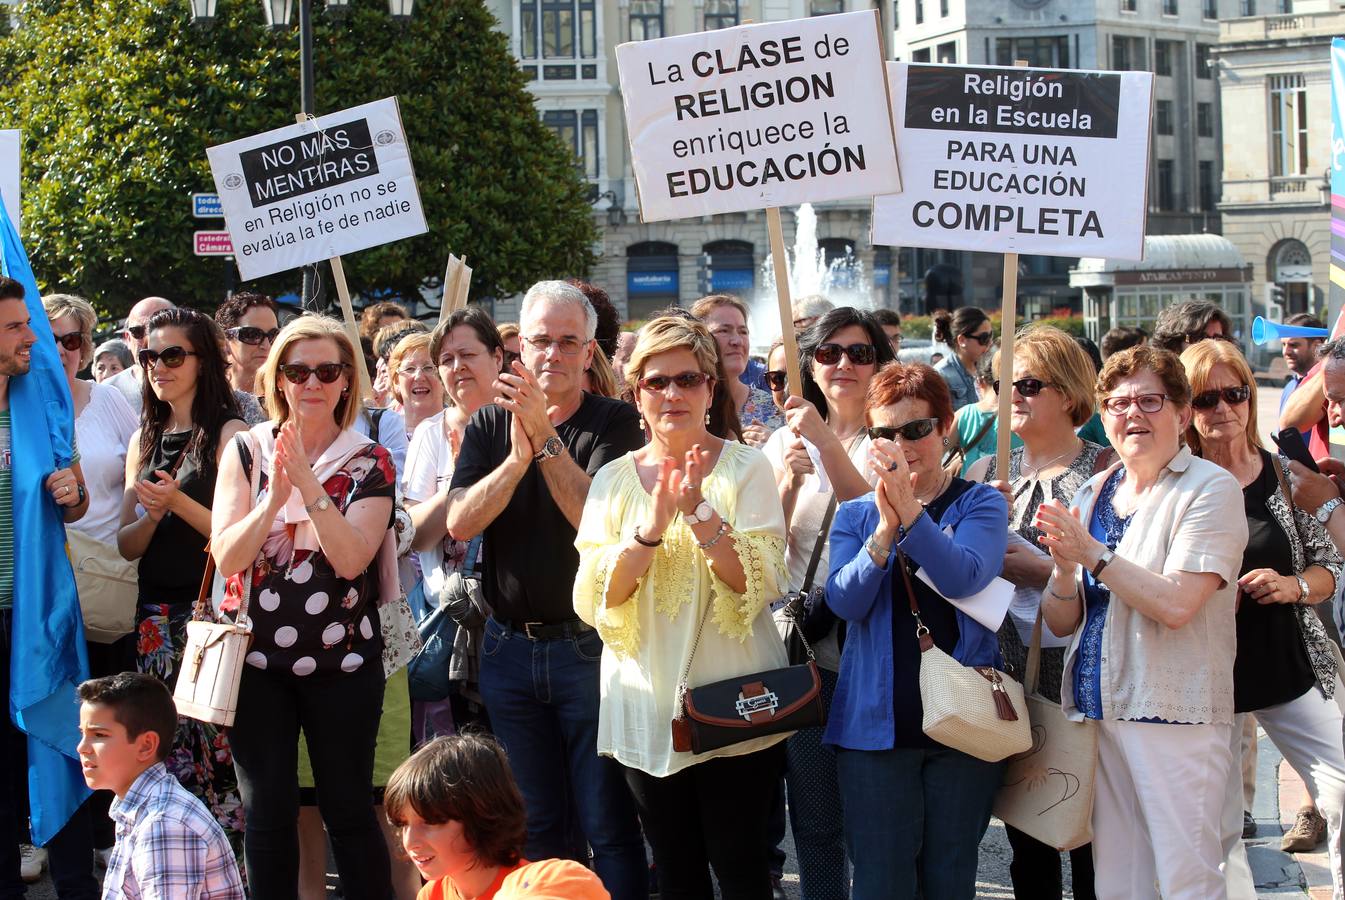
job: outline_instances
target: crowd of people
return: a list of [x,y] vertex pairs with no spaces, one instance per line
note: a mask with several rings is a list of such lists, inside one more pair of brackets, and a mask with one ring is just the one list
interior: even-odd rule
[[[1068,852],[1074,898],[1254,898],[1245,850],[1258,724],[1302,777],[1312,797],[1286,841],[1291,850],[1327,843],[1336,900],[1342,900],[1341,825],[1345,791],[1336,600],[1345,560],[1344,466],[1326,459],[1325,427],[1345,422],[1345,341],[1286,340],[1285,421],[1309,436],[1321,473],[1262,445],[1255,379],[1220,309],[1197,301],[1165,309],[1152,334],[1113,328],[1098,347],[1050,326],[1025,326],[1005,367],[987,314],[970,306],[936,317],[937,366],[900,362],[901,318],[804,297],[794,310],[802,383],[792,393],[782,342],[755,359],[744,303],[717,293],[625,332],[606,293],[588,282],[540,281],[527,292],[514,325],[469,306],[428,327],[391,302],[365,308],[357,341],[340,321],[308,313],[285,322],[269,296],[236,293],[211,316],[150,296],[131,308],[122,337],[94,347],[95,310],[68,293],[42,297],[73,402],[78,461],[47,480],[48,498],[99,555],[137,567],[135,609],[123,636],[90,633],[78,752],[93,795],[44,850],[24,845],[23,735],[6,723],[0,808],[0,897],[18,897],[46,864],[62,900],[102,897],[322,898],[329,852],[345,897],[362,900],[514,897],[635,898],[765,900],[780,896],[785,828],[791,829],[805,900],[974,897],[979,848],[1007,769],[926,735],[919,674],[927,648],[1022,681],[1040,640],[1039,694],[1097,733],[1091,844]],[[696,688],[788,666],[790,629],[805,633],[826,720],[687,747],[681,729]],[[182,668],[187,626],[203,582],[219,617],[247,616],[253,634],[230,728],[174,715],[170,692]],[[0,280],[0,691],[8,692],[13,580],[6,393],[36,340],[18,282]],[[1065,895],[1062,853],[1010,826],[1014,895],[1035,900]],[[995,455],[997,397],[1011,391],[1012,452],[1004,469]],[[992,623],[969,604],[1001,578],[1014,598]]]

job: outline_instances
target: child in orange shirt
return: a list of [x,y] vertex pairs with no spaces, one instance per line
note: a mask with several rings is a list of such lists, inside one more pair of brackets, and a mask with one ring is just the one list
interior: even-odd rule
[[403,848],[427,882],[417,900],[611,900],[598,877],[575,861],[564,860],[527,861],[521,857],[527,834],[523,799],[514,781],[503,749],[493,740],[476,734],[436,738],[422,747],[394,772],[385,789],[384,806],[389,822],[400,831]]

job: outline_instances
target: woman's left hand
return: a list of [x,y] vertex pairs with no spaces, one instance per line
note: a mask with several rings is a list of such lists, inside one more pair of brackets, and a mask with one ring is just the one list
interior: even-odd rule
[[178,496],[178,482],[166,472],[160,470],[153,473],[158,481],[143,480],[134,482],[132,486],[137,496],[137,500],[152,520],[158,523],[168,512],[173,511],[173,505]]
[[283,470],[291,484],[300,491],[306,503],[315,502],[318,494],[324,492],[307,458],[297,420],[292,418],[282,426],[275,442],[276,461]]
[[1052,555],[1057,562],[1080,565],[1090,569],[1095,560],[1098,543],[1088,532],[1082,522],[1078,510],[1072,510],[1059,501],[1053,499],[1043,502],[1038,508],[1034,522],[1035,526],[1043,532],[1040,542]]
[[812,402],[797,396],[789,396],[783,410],[787,427],[795,434],[807,440],[816,446],[833,436],[832,433]]
[[684,516],[693,513],[702,500],[701,483],[707,472],[711,453],[703,449],[699,443],[686,453],[680,481],[676,487],[677,505],[679,510]]
[[1260,604],[1285,603],[1297,603],[1301,596],[1301,590],[1297,578],[1280,574],[1269,568],[1258,568],[1247,573],[1238,580],[1240,590]]

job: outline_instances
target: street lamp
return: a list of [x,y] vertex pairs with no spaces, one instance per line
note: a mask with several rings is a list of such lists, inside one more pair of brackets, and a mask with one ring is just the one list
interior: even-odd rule
[[394,21],[403,26],[407,25],[411,21],[414,4],[414,0],[388,0],[389,12]]
[[209,28],[213,23],[216,11],[217,0],[189,0],[192,14],[192,25]]
[[326,11],[329,16],[338,21],[344,19],[348,14],[350,7],[350,0],[327,0],[326,5]]
[[263,9],[267,24],[271,28],[275,30],[281,30],[289,27],[292,16],[294,0],[262,0]]

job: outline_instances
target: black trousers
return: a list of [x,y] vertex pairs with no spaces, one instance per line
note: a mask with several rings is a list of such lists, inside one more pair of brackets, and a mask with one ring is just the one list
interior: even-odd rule
[[[1061,855],[1055,848],[1045,844],[1006,824],[1006,833],[1013,852],[1010,871],[1015,897],[1019,900],[1059,900],[1063,894]],[[1073,897],[1077,900],[1094,900],[1094,873],[1091,843],[1070,851]]]
[[714,893],[710,872],[712,868],[724,900],[771,900],[769,819],[785,764],[783,742],[767,749],[737,757],[717,758],[695,764],[663,779],[636,769],[624,768],[626,780],[634,798],[657,866],[661,900],[712,900]]

